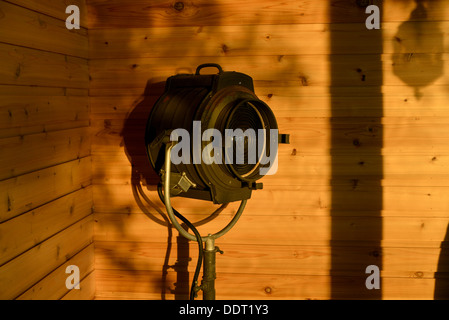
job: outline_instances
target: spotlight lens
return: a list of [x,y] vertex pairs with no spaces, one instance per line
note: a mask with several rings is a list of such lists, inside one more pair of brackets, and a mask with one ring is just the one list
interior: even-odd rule
[[265,129],[264,120],[260,112],[256,107],[255,102],[245,101],[245,102],[238,104],[231,113],[226,124],[226,129],[231,130],[235,133],[242,133],[232,137],[232,144],[225,143],[225,151],[224,153],[227,158],[226,161],[230,166],[231,170],[243,178],[247,178],[253,173],[254,173],[259,165],[260,155],[262,150],[258,150],[258,147],[265,146],[265,141],[258,142],[259,137],[258,136],[259,129]]

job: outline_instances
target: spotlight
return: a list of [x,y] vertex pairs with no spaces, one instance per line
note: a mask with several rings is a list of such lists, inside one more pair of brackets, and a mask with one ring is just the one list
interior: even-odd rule
[[[152,108],[147,124],[145,138],[147,150],[151,165],[161,176],[159,195],[166,207],[170,220],[182,235],[190,240],[197,240],[201,247],[200,256],[202,256],[202,242],[205,242],[204,256],[205,260],[202,286],[192,285],[191,297],[202,288],[204,299],[215,299],[215,290],[213,284],[215,277],[215,254],[219,248],[214,246],[214,240],[228,231],[238,220],[253,190],[262,189],[262,184],[257,181],[265,175],[272,174],[277,170],[277,149],[279,143],[289,143],[289,135],[279,135],[276,119],[269,106],[255,95],[252,77],[238,72],[224,72],[220,65],[211,63],[198,66],[194,74],[178,74],[167,79],[164,92]],[[192,224],[173,208],[169,199],[176,196],[205,200],[218,204],[225,204],[235,201],[241,201],[238,211],[230,223],[219,232],[202,238]],[[175,216],[183,220],[196,235],[191,234],[180,226]],[[201,70],[212,66],[219,71],[215,74],[201,74]]]

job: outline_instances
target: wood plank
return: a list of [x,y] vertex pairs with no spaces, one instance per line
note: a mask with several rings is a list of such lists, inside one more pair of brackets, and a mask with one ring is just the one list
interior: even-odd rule
[[[404,51],[418,53],[443,53],[449,42],[443,35],[443,30],[448,30],[449,22],[445,21],[423,22],[396,22],[382,23],[382,30],[383,46],[379,46],[377,41],[372,40],[379,35],[367,29],[364,23],[354,24],[299,24],[287,25],[283,24],[250,26],[246,25],[190,27],[94,29],[90,31],[90,57],[94,59],[107,59],[157,57],[176,57],[197,56],[217,57],[224,56],[256,56],[262,53],[266,55],[331,54],[391,54]],[[425,36],[425,40],[418,43],[414,41],[416,29]],[[329,45],[330,37],[337,45],[333,46],[331,53]],[[354,43],[355,37],[361,40]]]
[[32,49],[5,44],[0,44],[0,84],[5,85],[30,85],[81,88],[87,89],[89,85],[88,63],[86,59]]
[[[98,300],[161,300],[161,295],[160,291],[159,293],[137,294],[139,293],[125,292],[126,293],[120,292],[96,292],[95,298],[93,299]],[[174,300],[174,295],[171,299],[167,298],[162,299],[163,300]],[[186,296],[185,300],[190,299],[188,298],[190,297]]]
[[[338,154],[360,156],[371,154],[378,154],[381,147],[383,154],[392,156],[401,155],[419,155],[446,154],[449,135],[446,124],[449,118],[443,117],[396,117],[374,118],[364,117],[326,118],[296,117],[292,114],[288,118],[276,117],[280,132],[290,134],[290,146],[279,145],[279,153],[283,156],[283,152],[297,154],[330,154],[329,147],[331,137],[336,141],[332,146],[332,155]],[[132,154],[133,150],[137,153],[137,149],[144,144],[145,127],[148,117],[147,113],[141,115],[134,112],[125,119],[116,118],[105,115],[92,120],[92,129],[96,132],[93,140],[94,154],[106,153],[111,156],[115,150],[118,155],[122,152],[120,148],[123,144],[131,156],[142,156],[146,153]],[[296,152],[291,151],[296,148]]]
[[[124,0],[105,1],[101,0],[90,0],[88,4],[88,10],[97,14],[89,14],[89,28],[93,29],[100,28],[160,27],[188,26],[247,25],[256,26],[263,25],[315,23],[364,23],[366,19],[365,8],[358,7],[355,2],[341,2],[337,0],[327,1],[309,0],[299,2],[292,0],[274,4],[268,0],[257,1],[249,0],[244,3],[234,0],[226,0],[212,4],[206,0],[201,0],[186,2],[176,10],[173,2],[165,0],[152,1],[151,5],[142,0],[136,1],[130,4]],[[381,1],[384,7],[382,21],[404,21],[410,19],[416,21],[437,20],[435,21],[446,20],[449,10],[443,0],[433,1],[425,4],[426,12],[409,17],[411,13],[417,5],[413,0],[389,1]],[[333,16],[329,15],[329,6],[333,7]],[[374,4],[381,5],[381,2],[376,0]]]
[[[305,174],[311,175],[316,174],[324,176],[332,170],[334,176],[358,176],[356,177],[370,176],[375,179],[379,171],[379,160],[369,156],[369,154],[359,154],[356,152],[348,152],[337,156],[332,161],[332,167],[330,170],[330,161],[329,157],[317,156],[306,156],[304,155],[299,157],[288,155],[279,154],[279,161],[283,161],[283,165],[279,167],[275,175],[279,178],[282,177],[287,178],[289,174],[293,177]],[[387,180],[391,174],[392,176],[405,175],[403,176],[426,174],[432,175],[436,178],[440,175],[448,175],[446,164],[444,164],[447,156],[417,155],[402,154],[397,155],[391,154],[384,157],[383,168],[383,177],[378,177],[379,181],[383,179]],[[437,164],[439,158],[441,162]]]
[[0,265],[1,265],[42,242],[81,219],[92,213],[93,209],[92,196],[92,188],[88,187],[76,191],[16,217],[0,224],[0,232],[2,239],[0,246]]
[[[329,299],[331,282],[334,289],[344,294],[349,299],[370,299],[370,290],[363,290],[361,295],[356,297],[350,294],[353,289],[360,293],[360,287],[364,288],[366,277],[364,273],[357,277],[304,276],[292,275],[264,275],[230,274],[217,271],[217,278],[215,283],[217,299],[267,300],[280,299],[286,300],[311,299]],[[166,282],[162,281],[160,272],[137,272],[123,271],[97,270],[97,299],[161,299],[162,295],[167,300],[175,299],[170,290],[175,289],[176,273],[171,271],[167,275]],[[433,299],[435,280],[431,279],[405,278],[382,278],[382,299]],[[197,300],[201,300],[200,294]],[[184,299],[189,298],[185,295]],[[192,274],[189,274],[191,280]]]
[[[151,168],[146,157],[139,159],[133,161],[134,167],[127,161],[115,161],[115,154],[105,155],[99,159],[108,158],[112,159],[106,164],[111,164],[115,168],[105,168],[106,162],[102,160],[96,160],[97,155],[93,156],[93,183],[98,185],[114,187],[140,183],[154,187],[158,183],[159,179],[156,173],[149,175]],[[366,187],[376,189],[380,185],[384,187],[399,187],[403,186],[416,187],[445,187],[449,186],[448,180],[449,174],[424,174],[418,173],[412,174],[390,173],[381,177],[377,175],[370,175],[357,172],[353,172],[347,171],[350,173],[338,175],[334,177],[332,184],[337,187],[344,187],[356,189],[359,187]],[[306,168],[300,173],[294,174],[290,173],[286,167],[288,160],[284,160],[281,156],[280,161],[280,166],[276,174],[264,177],[259,181],[263,183],[265,190],[267,187],[286,186],[301,186],[305,187],[328,186],[330,169],[323,168],[319,171],[315,172]],[[307,163],[317,164],[312,160],[317,157],[306,155],[300,156],[307,158]],[[325,159],[317,161],[326,166]],[[352,158],[348,156],[344,158],[351,162]],[[402,160],[406,161],[407,157]]]
[[89,105],[87,96],[32,96],[12,96],[4,95],[0,104],[0,138],[3,138],[42,132],[49,132],[58,130],[89,126]]
[[89,95],[88,89],[67,88],[63,87],[46,87],[32,86],[10,85],[0,85],[0,94],[5,97],[10,96],[22,97],[27,96],[35,96],[37,100],[38,97],[47,96],[47,97],[56,96],[67,96],[72,97],[84,96],[84,97]]
[[[0,94],[5,97],[10,96],[24,97],[25,96],[34,96],[38,97],[43,96],[64,96],[66,89],[61,87],[49,87],[27,86],[5,85],[0,85]],[[86,96],[88,93],[86,89]]]
[[[371,61],[377,61],[379,57],[367,55],[336,55],[332,56],[324,55],[264,56],[260,55],[252,57],[240,56],[207,58],[207,62],[219,63],[225,71],[237,71],[248,74],[255,80],[276,81],[296,81],[297,86],[329,86],[331,82],[329,71],[330,59],[338,72],[335,72],[336,78],[332,79],[332,86],[374,86],[387,85],[392,86],[405,84],[402,80],[395,75],[396,68],[400,67],[401,76],[406,79],[407,83],[416,86],[425,88],[428,84],[429,79],[421,75],[426,71],[430,76],[438,71],[438,77],[431,83],[436,86],[448,84],[448,77],[445,77],[441,67],[449,58],[449,54],[428,54],[400,55],[382,54],[380,58],[384,62],[381,69]],[[148,58],[91,60],[90,67],[92,80],[91,85],[94,89],[109,87],[113,88],[120,87],[144,87],[148,82],[155,83],[166,80],[168,76],[180,73],[194,73],[194,68],[205,61],[205,57],[196,57],[175,58]]]
[[[284,88],[258,86],[256,85],[256,93],[260,99],[267,103],[278,118],[287,118],[293,116],[306,118],[325,117],[339,118],[348,117],[379,117],[379,108],[376,101],[366,88],[360,88],[350,92],[338,87],[342,91],[341,96],[336,94],[332,99],[332,110],[330,106],[331,100],[329,89],[325,87],[301,87],[293,86]],[[419,100],[414,95],[413,88],[406,88],[392,86],[383,88],[383,108],[384,120],[390,117],[397,119],[405,117],[449,117],[449,112],[446,103],[448,95],[443,92],[449,92],[447,88],[441,88],[441,95],[437,95],[438,86],[431,86],[422,90],[424,94]],[[132,88],[127,92],[123,92],[119,89],[114,93],[108,91],[106,96],[92,96],[90,99],[92,119],[125,119],[132,114],[136,116],[141,113],[141,118],[147,118],[152,106],[162,92],[153,91],[154,95],[148,96],[143,95],[144,89]],[[94,90],[90,93],[94,95],[99,91],[105,90]],[[392,88],[397,91],[391,92]],[[134,94],[130,95],[133,90]]]
[[[0,295],[1,299],[14,299],[34,285],[52,271],[68,260],[87,246],[92,243],[93,231],[93,223],[92,214],[37,246],[34,247],[18,257],[0,267],[0,281],[2,289]],[[65,286],[65,283],[60,284]]]
[[[89,16],[89,28],[117,28],[138,27],[177,26],[192,25],[199,26],[210,25],[263,24],[296,23],[300,21],[310,22],[313,14],[314,19],[320,21],[319,16],[323,16],[327,10],[327,5],[320,1],[308,1],[299,5],[294,1],[288,1],[281,4],[274,4],[267,1],[257,2],[252,0],[247,2],[243,5],[234,1],[226,1],[212,5],[204,0],[187,3],[183,3],[182,9],[176,10],[172,2],[164,0],[153,1],[151,5],[142,1],[136,1],[131,5],[121,0],[116,0],[107,2],[99,0],[88,2],[88,10],[98,14]],[[268,13],[270,16],[263,19]],[[125,16],[128,21],[123,21]],[[313,4],[319,2],[318,6]]]
[[[407,217],[382,217],[350,216],[331,217],[326,216],[284,215],[258,215],[251,207],[240,219],[231,232],[220,238],[220,243],[271,245],[281,245],[285,243],[300,245],[308,241],[352,241],[356,242],[377,241],[382,241],[392,246],[405,242],[409,240],[433,243],[441,242],[445,237],[449,220],[448,218]],[[95,241],[134,241],[155,242],[163,238],[165,242],[167,232],[166,227],[154,222],[146,214],[139,214],[95,213],[96,225]],[[199,232],[204,235],[217,232],[223,228],[230,220],[232,216],[220,214],[220,216],[204,225],[198,227]],[[372,227],[373,223],[381,221],[383,226],[382,239],[378,239],[379,231]],[[330,229],[331,223],[341,231],[337,236],[331,239]],[[200,220],[202,216],[185,214],[187,218],[194,222]]]
[[[332,203],[332,194],[330,186],[310,185],[299,186],[294,184],[294,178],[292,183],[288,185],[273,185],[265,184],[264,189],[253,193],[251,198],[248,202],[245,212],[250,212],[257,215],[273,215],[273,211],[278,215],[328,215],[331,209],[334,215],[353,216],[378,216],[380,212],[385,212],[392,216],[406,216],[421,217],[423,212],[428,212],[425,217],[443,217],[447,216],[448,205],[444,195],[448,187],[416,186],[390,186],[376,187],[375,183],[355,187],[348,184],[338,184],[334,186],[334,203]],[[96,212],[113,213],[139,213],[148,211],[152,214],[158,216],[158,214],[152,206],[146,203],[130,183],[126,185],[95,185],[93,191]],[[172,200],[173,206],[186,215],[202,213],[203,217],[211,213],[219,207],[208,202],[178,197]],[[144,192],[152,203],[161,206],[157,194],[154,190]],[[383,203],[378,203],[379,193],[383,194]],[[230,208],[237,208],[238,203],[233,203]]]
[[[382,280],[383,286],[383,299],[388,300],[406,300],[434,300],[435,280],[431,279],[425,279],[413,278],[409,279],[401,278],[389,278]],[[448,286],[447,279],[441,279],[441,281],[446,288]],[[443,298],[443,299],[447,299],[447,296]]]
[[0,152],[2,155],[0,162],[0,180],[6,179],[52,166],[62,163],[85,157],[90,155],[91,141],[91,135],[88,127],[65,130],[8,138],[0,139]]
[[[250,275],[234,274],[234,275],[218,272],[215,285],[217,292],[217,299],[249,299],[253,300],[272,299],[303,299],[307,298],[326,299],[329,288],[329,277],[311,276],[276,275]],[[171,300],[175,298],[171,290],[175,289],[176,273],[172,271],[168,272],[167,277],[164,282],[159,272],[137,271],[133,272],[118,270],[97,270],[97,298],[103,299],[107,297],[110,299],[119,295],[126,299],[128,295],[136,299],[159,299],[163,296],[164,299]],[[184,299],[188,299],[188,293],[183,292],[178,298]],[[202,300],[202,293],[200,292],[197,299]],[[245,288],[237,290],[235,289],[241,286]],[[179,286],[185,285],[183,284],[178,282]],[[191,280],[192,276],[190,273],[189,277]],[[325,283],[324,281],[319,279],[326,279]],[[268,295],[266,291],[270,292]]]
[[[271,107],[275,112],[276,117],[287,117],[293,114],[303,117],[372,117],[379,116],[379,107],[375,99],[360,92],[361,93],[350,96],[332,98],[332,110],[330,99],[324,93],[321,97],[305,95],[301,97],[295,97],[270,95],[270,97],[258,96]],[[449,114],[444,106],[445,97],[433,97],[426,94],[430,88],[423,89],[426,93],[421,99],[416,99],[413,95],[411,87],[408,92],[404,92],[403,96],[396,97],[386,96],[383,97],[383,113],[384,117],[433,117],[431,116],[445,117]],[[118,101],[116,105],[121,105]]]
[[[284,182],[292,181],[304,175],[311,176],[328,177],[332,169],[334,176],[361,178],[387,179],[391,176],[403,175],[407,180],[406,176],[432,175],[435,179],[440,175],[444,176],[449,174],[447,165],[449,160],[447,149],[443,143],[448,140],[442,140],[440,145],[438,141],[425,148],[425,140],[418,140],[418,145],[423,145],[424,151],[414,153],[414,148],[409,148],[410,153],[404,152],[408,145],[412,145],[412,141],[407,139],[396,139],[391,142],[404,143],[404,146],[395,151],[393,143],[389,147],[384,154],[383,177],[378,176],[379,164],[378,159],[373,157],[376,147],[376,143],[363,150],[363,146],[358,149],[354,147],[352,139],[347,139],[347,144],[337,145],[335,150],[326,149],[322,150],[307,149],[307,144],[302,140],[294,143],[292,147],[288,146],[280,146],[278,151],[279,163],[277,172],[273,175],[273,179],[288,179]],[[145,155],[139,154],[126,155],[122,150],[118,150],[112,145],[104,146],[104,141],[114,141],[110,139],[105,139],[100,142],[94,139],[93,144],[95,159],[98,163],[95,168],[97,177],[104,177],[127,180],[131,173],[131,163],[143,170],[145,165],[149,165]],[[324,149],[326,144],[322,141],[321,145]],[[358,139],[364,143],[366,139]],[[128,146],[127,150],[131,150],[132,146]],[[292,148],[297,148],[296,153]],[[111,167],[105,167],[108,163]]]
[[[376,135],[375,130],[368,130],[376,126],[381,126],[387,129],[400,131],[402,128],[407,129],[411,127],[417,130],[422,130],[429,127],[437,126],[435,129],[438,136],[445,135],[441,128],[437,127],[446,123],[448,117],[442,117],[430,116],[426,117],[420,116],[406,116],[370,117],[366,115],[358,117],[351,116],[341,117],[300,117],[293,112],[287,117],[276,117],[279,129],[292,130],[299,125],[310,126],[317,126],[316,131],[329,130],[331,125],[335,128],[337,132],[344,126],[348,127],[346,130],[357,131],[357,128],[366,135]],[[141,106],[135,108],[129,114],[121,113],[97,113],[93,118],[92,125],[99,135],[119,135],[126,125],[130,126],[132,125],[137,128],[129,133],[135,135],[139,134],[141,130],[145,129],[149,111],[144,111]],[[412,136],[413,139],[423,134],[420,131],[416,136]],[[277,110],[273,108],[275,115]]]
[[[384,85],[380,87],[376,86],[367,86],[363,87],[357,86],[332,86],[332,93],[328,86],[298,86],[298,81],[280,80],[274,81],[253,79],[256,93],[260,98],[279,97],[286,97],[296,98],[300,97],[321,98],[366,98],[371,99],[375,97],[394,99],[406,99],[413,103],[414,93],[413,89],[404,84],[394,86],[390,86]],[[99,88],[91,88],[89,91],[89,97],[116,97],[118,105],[122,98],[131,97],[136,100],[154,96],[156,98],[163,92],[163,88],[166,78],[161,83],[149,81],[132,87],[110,88],[105,87]],[[414,99],[419,103],[423,99],[436,99],[440,97],[448,97],[449,85],[440,85],[438,86],[429,86],[424,89],[425,93],[420,99]],[[323,106],[328,109],[328,103]],[[319,106],[312,106],[315,108],[321,107]]]
[[10,219],[20,214],[38,207],[42,205],[81,188],[88,187],[91,183],[91,157],[83,158],[68,162],[52,167],[30,173],[6,180],[0,181],[0,192],[3,198],[0,204],[0,222]]
[[[9,0],[7,1],[21,6],[65,21],[69,15],[66,13],[66,9],[69,4],[68,3],[64,0],[45,0],[35,1],[31,2],[26,0]],[[70,4],[78,6],[80,10],[80,26],[87,28],[87,13],[86,0],[71,0]]]
[[[426,139],[417,139],[415,146],[412,139],[393,139],[386,144],[383,155],[388,158],[388,167],[386,171],[387,176],[403,174],[407,166],[413,166],[411,175],[420,175],[421,165],[425,172],[433,171],[436,175],[436,167],[443,166],[447,155],[446,148],[449,139],[436,139],[426,144]],[[305,164],[309,167],[295,167],[291,173],[311,174],[316,169],[315,173],[322,176],[329,173],[331,169],[331,152],[325,139],[316,139],[317,146],[313,145],[312,139],[298,139],[292,132],[284,131],[290,133],[290,137],[296,140],[289,146],[280,146],[278,151],[279,161],[278,171],[274,175],[275,177],[287,173],[289,163]],[[337,157],[334,167],[338,175],[361,175],[365,176],[375,174],[378,163],[372,160],[364,161],[375,155],[375,150],[381,146],[381,140],[370,140],[364,137],[363,139],[346,139],[347,143],[338,144],[332,151],[332,156]],[[93,141],[94,149],[94,156],[98,158],[101,163],[108,163],[107,157],[110,157],[114,165],[123,165],[125,168],[100,168],[101,172],[110,169],[113,178],[125,177],[131,172],[129,167],[130,163],[145,171],[152,171],[146,155],[137,151],[140,146],[144,146],[144,143],[128,146],[125,150],[132,150],[128,159],[122,150],[117,150],[112,144],[113,139],[102,139]],[[354,148],[353,143],[358,143],[362,140],[363,146],[358,149]],[[412,161],[403,167],[398,167],[401,161]],[[444,168],[441,176],[447,175]],[[106,146],[105,141],[111,143]],[[319,159],[316,163],[312,161]],[[440,158],[442,162],[437,163]]]
[[[220,240],[216,241],[225,254],[217,256],[217,268],[222,272],[228,273],[255,274],[274,274],[317,275],[330,275],[330,265],[331,255],[336,260],[334,265],[339,267],[338,271],[348,276],[357,274],[360,259],[374,265],[379,265],[382,258],[382,277],[426,278],[432,279],[438,268],[438,261],[440,257],[441,248],[407,248],[383,247],[381,254],[376,255],[377,250],[376,246],[363,246],[353,247],[349,245],[343,246],[286,245],[276,246],[255,244],[251,245],[230,244],[220,245]],[[192,242],[185,244],[173,243],[168,253],[168,243],[126,242],[109,242],[97,241],[95,249],[96,269],[103,270],[154,271],[161,271],[165,267],[173,266],[178,260],[186,263],[186,271],[194,273],[198,254],[197,244]],[[178,237],[178,233],[174,231],[172,237]]]
[[83,28],[70,30],[67,29],[64,21],[6,2],[4,2],[1,7],[2,11],[2,19],[0,19],[0,42],[27,47],[75,56],[88,59],[88,46],[87,29]]
[[[74,265],[78,266],[80,273],[80,292],[76,292],[76,295],[83,299],[91,299],[93,296],[91,288],[94,281],[90,276],[94,269],[94,244],[91,244],[85,248],[52,272],[18,297],[17,300],[56,300],[67,296],[70,292],[66,286],[66,279],[70,275],[66,273],[66,268],[70,265]],[[72,289],[72,291],[77,290],[79,289]],[[73,295],[71,293],[69,297]]]
[[95,297],[96,288],[95,275],[95,271],[92,271],[92,272],[81,280],[80,284],[80,288],[75,290],[75,289],[70,290],[65,296],[60,299],[63,300],[93,300]]

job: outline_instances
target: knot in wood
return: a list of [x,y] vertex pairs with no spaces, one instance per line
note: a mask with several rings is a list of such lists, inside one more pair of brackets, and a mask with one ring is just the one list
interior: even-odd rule
[[184,8],[184,3],[180,1],[177,2],[173,5],[175,6],[173,6],[176,11],[182,11]]

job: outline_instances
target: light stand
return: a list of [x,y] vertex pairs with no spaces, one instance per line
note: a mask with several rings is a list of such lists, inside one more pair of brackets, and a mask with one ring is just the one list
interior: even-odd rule
[[[193,289],[196,292],[203,290],[203,300],[215,300],[216,258],[216,252],[224,253],[215,246],[215,239],[219,238],[229,231],[233,227],[240,217],[246,205],[247,200],[242,200],[237,212],[229,224],[220,231],[214,234],[210,234],[205,237],[201,237],[201,241],[205,243],[203,253],[203,279],[200,286],[195,285]],[[170,179],[171,173],[171,151],[175,143],[169,140],[167,135],[164,139],[164,143],[166,144],[165,153],[165,157],[163,177],[164,197],[164,202],[170,221],[180,234],[189,240],[198,241],[197,237],[191,234],[180,225],[176,218],[171,204],[170,195],[170,189],[171,183]]]
[[203,292],[203,300],[215,300],[215,296],[216,262],[216,253],[219,252],[223,255],[223,251],[219,250],[219,248],[215,246],[215,241],[213,237],[207,237],[205,243],[203,252],[203,279],[201,285],[194,288],[195,292],[202,290]]

